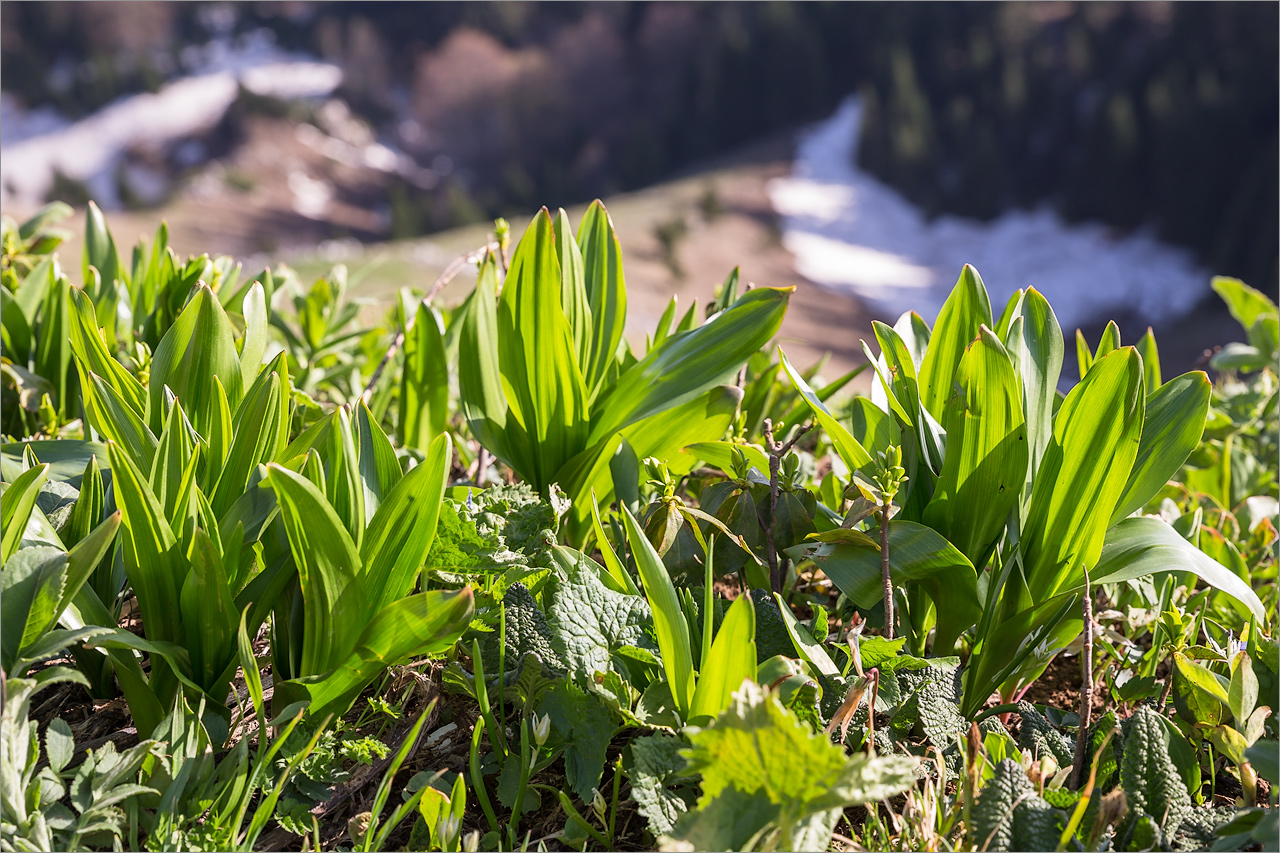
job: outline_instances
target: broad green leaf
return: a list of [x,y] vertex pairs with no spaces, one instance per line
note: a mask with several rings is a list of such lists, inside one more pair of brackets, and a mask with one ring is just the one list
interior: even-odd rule
[[780,327],[792,289],[756,288],[743,295],[735,304],[696,329],[672,335],[633,367],[624,372],[606,399],[596,403],[588,446],[607,438],[627,426],[700,396],[711,387],[731,381],[750,355],[762,347]]
[[[585,538],[589,505],[586,497],[593,489],[600,500],[607,505],[615,499],[617,481],[610,462],[629,468],[639,477],[639,459],[651,457],[670,460],[669,466],[673,474],[686,473],[693,468],[694,458],[687,455],[682,459],[678,456],[680,449],[692,443],[715,440],[723,437],[738,409],[742,393],[736,386],[720,386],[709,390],[698,398],[640,421],[581,453],[567,464],[556,478],[574,503],[569,516],[571,538],[580,542]],[[627,463],[623,463],[621,454],[614,456],[620,447],[630,449]]]
[[567,665],[571,674],[581,683],[594,678],[595,672],[607,672],[613,665],[612,658],[625,646],[654,650],[650,637],[652,620],[650,607],[645,598],[637,594],[625,594],[606,587],[589,559],[580,557],[566,566],[567,579],[555,581],[551,599],[546,609],[550,644]]
[[670,335],[672,325],[675,320],[675,315],[678,305],[678,297],[674,294],[659,318],[652,337],[650,349],[658,345]]
[[943,417],[947,401],[951,396],[954,376],[966,347],[977,337],[981,326],[992,327],[994,323],[988,294],[979,273],[966,263],[952,292],[942,307],[930,337],[928,349],[919,371],[919,399],[925,410],[938,419]]
[[1263,293],[1245,284],[1237,279],[1219,276],[1212,279],[1212,287],[1226,303],[1233,317],[1247,330],[1252,327],[1259,316],[1277,312],[1277,305]]
[[[184,483],[191,483],[189,464],[197,452],[197,447],[179,401],[175,400],[166,419],[164,430],[150,466],[149,485],[161,506],[172,529],[181,532],[182,526],[179,519],[188,513],[190,507],[179,504],[184,491]],[[185,497],[189,500],[190,494],[188,485]]]
[[1229,697],[1227,688],[1212,671],[1190,659],[1184,653],[1174,651],[1173,692],[1174,705],[1181,717],[1190,724],[1204,724],[1211,727],[1220,724],[1229,712]]
[[370,608],[376,610],[405,595],[412,587],[434,540],[442,500],[452,459],[452,443],[447,433],[442,433],[433,442],[425,459],[400,480],[388,495],[371,520],[360,547]]
[[[756,794],[756,800],[741,803],[737,811],[762,825],[774,820],[785,837],[802,844],[793,849],[821,849],[825,838],[813,838],[805,830],[805,818],[843,807],[893,797],[913,784],[917,758],[902,756],[869,757],[862,755],[849,757],[823,733],[816,732],[781,704],[776,694],[748,681],[734,696],[731,704],[712,726],[688,733],[693,748],[687,752],[687,771],[702,774],[702,793],[697,810],[679,818],[677,833],[722,797]],[[830,836],[830,823],[826,823],[817,835]],[[715,846],[697,849],[721,849]]]
[[1009,332],[1015,319],[1022,314],[1025,291],[1019,287],[1010,295],[1002,312],[996,323],[995,332],[1001,339],[1007,342],[1009,338]]
[[561,207],[558,211],[555,221],[555,249],[558,264],[561,270],[561,299],[562,309],[569,324],[577,363],[580,367],[588,364],[591,354],[593,333],[589,301],[585,283],[584,260],[571,227],[567,213]]
[[1147,397],[1139,447],[1123,493],[1109,521],[1114,524],[1147,504],[1166,483],[1178,473],[1183,463],[1200,442],[1212,394],[1212,387],[1205,372],[1195,371],[1178,377],[1161,386]]
[[0,329],[3,333],[3,342],[5,353],[18,365],[25,366],[29,359],[32,345],[32,331],[24,314],[7,287],[0,286]]
[[243,387],[250,387],[257,378],[262,366],[262,361],[268,342],[268,313],[264,289],[260,283],[254,282],[244,297],[242,304],[242,313],[246,324],[240,356]]
[[112,356],[97,324],[92,303],[83,291],[73,290],[70,296],[72,304],[70,309],[69,338],[71,346],[82,372],[87,371],[97,374],[114,389],[134,413],[140,417],[146,414],[147,389],[117,360]]
[[948,402],[946,410],[947,453],[931,499],[924,512],[924,521],[956,546],[975,566],[985,565],[988,554],[1003,531],[1010,512],[1016,507],[1026,471],[1028,453],[1021,391],[1012,363],[996,335],[982,325],[979,338],[967,348],[954,375],[958,391]]
[[1027,474],[1020,499],[1020,516],[1024,522],[1041,462],[1053,436],[1053,406],[1064,354],[1064,345],[1060,326],[1046,299],[1033,288],[1029,288],[1023,297],[1017,318],[1012,322],[1005,343],[1023,387],[1028,446]]
[[361,401],[355,412],[355,426],[358,442],[360,474],[364,485],[364,498],[367,517],[373,517],[384,499],[400,481],[403,475],[401,464],[392,445],[368,407]]
[[302,675],[315,675],[329,671],[350,654],[364,625],[369,608],[357,573],[360,561],[356,547],[335,512],[318,489],[307,478],[272,463],[269,467],[268,481],[275,491],[292,553],[298,570],[305,611],[301,667]]
[[1078,616],[1080,595],[1074,592],[1064,592],[1041,601],[1035,602],[1001,621],[995,621],[995,609],[987,611],[977,632],[978,644],[965,671],[965,683],[961,712],[967,719],[977,713],[992,693],[1003,686],[1019,667],[1043,670],[1044,666],[1082,630],[1082,621]]
[[190,555],[191,568],[181,590],[180,605],[193,677],[212,696],[221,685],[223,674],[236,658],[236,613],[221,559],[210,539],[203,530],[195,528]]
[[629,544],[643,583],[644,591],[653,613],[655,631],[665,670],[677,710],[684,719],[689,718],[695,684],[689,630],[669,575],[660,557],[648,540],[640,526],[626,508],[622,506],[621,510]]
[[746,459],[747,463],[766,476],[769,470],[769,461],[760,445],[723,441],[698,442],[685,446],[682,451],[722,471],[733,472],[735,449],[741,451]]
[[158,440],[137,412],[129,406],[113,387],[96,374],[85,371],[79,364],[85,416],[91,426],[104,437],[118,444],[128,452],[132,461],[140,468],[149,471],[152,467]]
[[215,415],[216,400],[215,377],[223,383],[229,404],[233,409],[239,404],[244,392],[241,366],[234,339],[234,330],[222,307],[207,286],[200,286],[162,339],[153,356],[149,381],[147,420],[153,431],[159,429],[164,417],[163,397],[166,386],[181,400],[196,430],[205,435]]
[[105,489],[96,456],[91,455],[81,478],[79,493],[67,524],[61,531],[61,538],[69,547],[73,547],[87,537],[103,516],[105,505]]
[[1109,321],[1103,331],[1097,350],[1093,353],[1093,361],[1095,363],[1106,355],[1121,347],[1121,337],[1119,329],[1117,325],[1114,321]]
[[74,410],[69,407],[68,384],[72,379],[68,374],[72,358],[72,345],[70,336],[74,333],[71,317],[71,294],[73,290],[65,276],[60,276],[48,291],[41,311],[34,365],[34,371],[52,384],[56,392],[56,404],[60,416],[67,419]]
[[[234,429],[231,409],[221,382],[215,376],[215,403],[211,412],[211,423],[205,434],[207,437],[204,482],[210,487],[214,486],[220,478],[234,439]],[[287,412],[288,403],[286,399],[284,406]],[[259,373],[259,381],[263,377]],[[243,399],[240,407],[244,406]]]
[[333,415],[334,423],[329,433],[329,444],[325,470],[326,474],[326,497],[358,549],[365,530],[364,489],[360,474],[356,447],[346,406],[337,409]]
[[6,563],[18,550],[24,532],[40,491],[49,476],[49,465],[43,464],[29,469],[11,483],[0,498],[0,520],[3,531],[3,547],[2,562]]
[[[631,759],[628,775],[631,785],[631,797],[636,803],[641,814],[647,819],[649,828],[655,835],[670,832],[679,816],[688,810],[688,804],[673,788],[683,776],[684,759],[678,753],[684,746],[683,739],[659,733],[638,737],[629,743]],[[720,849],[708,847],[696,849]]]
[[21,309],[29,327],[34,329],[37,324],[38,313],[55,281],[61,274],[55,256],[46,256],[32,268],[22,280],[21,284],[11,296]]
[[799,623],[790,608],[778,593],[773,593],[779,615],[794,647],[798,657],[810,665],[822,675],[830,678],[839,677],[840,671],[821,644],[817,642],[807,628]]
[[728,706],[732,695],[746,681],[754,678],[756,667],[755,612],[752,600],[744,595],[734,601],[725,616],[711,646],[709,655],[702,663],[697,678],[697,683],[689,713],[691,722],[716,716]]
[[166,520],[163,507],[153,494],[140,470],[115,443],[108,443],[108,457],[111,464],[116,505],[122,513],[121,539],[125,570],[137,596],[149,637],[157,641],[181,642],[183,635],[178,592],[186,570],[175,536]]
[[1076,350],[1079,376],[1082,378],[1086,376],[1093,363],[1094,358],[1093,353],[1081,329],[1076,329]]
[[327,672],[279,684],[273,701],[280,707],[302,699],[310,700],[309,714],[315,719],[321,719],[330,714],[341,715],[351,706],[362,690],[389,667],[407,660],[441,655],[456,643],[470,622],[474,608],[471,588],[454,591],[429,591],[395,601],[381,609],[363,630],[351,651]]
[[66,582],[68,555],[60,549],[46,546],[32,546],[23,549],[6,560],[0,578],[0,637],[4,671],[10,675],[22,675],[13,671],[13,665],[22,649],[40,637],[57,619],[59,602]]
[[405,360],[401,377],[401,392],[397,433],[401,445],[426,450],[436,436],[443,432],[447,423],[449,398],[448,367],[445,351],[443,320],[437,311],[425,301],[419,304],[413,324],[405,334]]
[[72,602],[102,560],[113,548],[117,532],[121,524],[121,512],[115,511],[72,547],[68,553],[67,578],[57,609],[58,614],[62,613]]
[[[1045,601],[1074,579],[1082,579],[1082,567],[1096,564],[1111,517],[1122,494],[1138,450],[1144,411],[1142,365],[1136,351],[1127,346],[1100,359],[1067,397],[1054,420],[1054,434],[1038,473],[1028,516],[1020,541],[1030,601]],[[1025,593],[1017,602],[1019,609],[1027,604]]]
[[583,377],[590,400],[594,401],[603,389],[623,335],[627,310],[627,301],[620,246],[611,220],[603,205],[597,200],[589,207],[580,223],[577,238],[583,261],[583,279],[589,308],[592,331],[590,337],[590,357],[583,361]]
[[826,793],[834,779],[843,771],[847,760],[843,749],[835,744],[824,734],[815,732],[782,706],[776,697],[752,682],[736,692],[726,712],[717,718],[716,724],[691,735],[692,748],[687,754],[689,771],[703,774],[700,806],[731,787],[743,792],[764,791],[772,803],[789,803],[814,799]]
[[[105,444],[90,441],[67,439],[43,439],[33,441],[0,443],[0,460],[3,464],[5,480],[10,482],[26,469],[21,467],[20,463],[25,453],[30,452],[39,462],[49,464],[50,479],[65,482],[78,489],[83,487],[81,478],[91,457],[97,456],[100,466],[107,457],[107,449]],[[110,469],[106,466],[103,470],[104,481],[109,481]]]
[[[716,797],[705,797],[700,801],[697,809],[680,814],[671,831],[659,839],[659,849],[688,850],[738,850],[755,849],[752,845],[757,843],[776,821],[782,819],[779,806],[771,801],[765,790],[761,789],[746,793],[731,785]],[[791,848],[796,849],[825,849],[828,845],[824,843],[808,848]]]
[[[975,623],[981,613],[976,587],[977,579],[973,566],[959,550],[932,529],[910,521],[891,521],[889,527],[889,552],[891,577],[896,585],[917,584],[927,592],[937,606],[938,616],[936,648],[949,648],[959,634]],[[860,607],[870,607],[883,599],[880,547],[868,537],[865,542],[823,543],[809,555],[838,588]]]
[[910,411],[899,399],[893,389],[893,378],[887,368],[883,353],[876,355],[868,343],[863,340],[863,354],[875,372],[880,384],[872,384],[872,402],[879,406],[882,402],[879,398],[884,397],[883,403],[892,414],[900,418],[905,425],[913,425],[919,416]]
[[1230,342],[1223,346],[1221,350],[1213,355],[1208,365],[1218,371],[1237,371],[1243,373],[1249,373],[1260,369],[1271,363],[1271,359],[1263,351],[1256,347],[1238,342]]
[[[289,426],[287,356],[283,351],[257,377],[236,413],[235,426],[216,484],[212,491],[211,506],[220,519],[246,490],[249,480],[257,466],[278,459],[287,441]],[[219,438],[223,428],[219,426]]]
[[1242,730],[1255,709],[1259,695],[1259,684],[1253,669],[1252,659],[1246,653],[1238,653],[1234,659],[1228,691],[1229,705],[1233,717]]
[[606,535],[602,523],[596,494],[592,489],[591,494],[591,505],[593,529],[596,540],[596,545],[601,552],[605,567],[609,576],[614,581],[610,585],[615,591],[633,595],[641,595],[630,575],[623,566]]
[[97,268],[105,283],[122,277],[120,260],[116,245],[99,208],[94,202],[90,201],[86,212],[85,229],[85,240],[82,261],[84,281],[90,280],[90,267]]
[[1136,346],[1143,360],[1144,368],[1144,382],[1149,397],[1154,394],[1163,384],[1158,348],[1153,329],[1148,327],[1147,331],[1138,342]]
[[480,266],[475,290],[469,301],[469,308],[461,319],[458,368],[460,405],[472,432],[481,443],[501,459],[510,460],[514,451],[507,440],[508,404],[499,369],[497,303],[497,263],[492,254],[487,254]]
[[1273,364],[1277,353],[1280,349],[1280,313],[1274,312],[1258,316],[1248,330],[1248,339],[1252,345],[1262,353],[1269,363]]
[[[918,426],[923,418],[921,414],[922,400],[915,367],[908,350],[900,335],[891,327],[878,321],[873,321],[873,330],[881,350],[881,354],[888,376],[888,389],[909,415],[907,426]],[[948,385],[948,393],[943,402],[950,396],[952,386]],[[950,372],[954,376],[955,365]]]
[[910,356],[914,370],[918,373],[924,359],[932,333],[930,327],[919,314],[912,310],[901,315],[893,327],[901,339]]
[[902,441],[899,425],[893,415],[877,407],[868,397],[858,396],[851,401],[851,434],[862,447],[878,452],[892,445],[901,447]]
[[586,391],[577,361],[571,331],[561,305],[561,274],[554,243],[555,237],[550,215],[544,208],[533,220],[517,248],[498,305],[498,348],[503,385],[512,412],[523,428],[532,447],[531,458],[508,460],[541,491],[548,487],[561,467],[585,445],[589,417]]
[[73,210],[71,206],[61,201],[53,201],[44,205],[18,226],[18,236],[21,241],[28,242],[37,236],[40,232],[73,215]]
[[678,333],[692,330],[699,325],[698,302],[695,298],[689,308],[675,327],[674,331]]
[[1092,583],[1117,583],[1165,571],[1191,572],[1213,587],[1226,593],[1248,607],[1260,624],[1265,620],[1265,609],[1257,594],[1248,584],[1229,569],[1192,545],[1167,523],[1157,518],[1147,517],[1125,518],[1108,531],[1097,564],[1089,570]]
[[791,364],[779,346],[779,358],[783,368],[832,442],[842,459],[851,471],[859,469],[871,462],[872,456],[856,438],[835,418]]

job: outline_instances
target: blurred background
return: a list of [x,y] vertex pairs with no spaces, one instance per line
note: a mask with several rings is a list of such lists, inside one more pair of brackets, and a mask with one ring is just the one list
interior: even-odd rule
[[[1050,298],[1069,336],[1078,325],[1095,341],[1107,317],[1116,317],[1128,344],[1154,323],[1168,372],[1197,365],[1205,349],[1242,336],[1208,288],[1211,274],[1232,275],[1275,295],[1278,274],[1280,8],[1274,3],[356,3],[2,2],[0,6],[0,207],[18,219],[50,199],[99,203],[124,247],[166,218],[178,251],[286,261],[308,275],[345,262],[357,292],[377,300],[405,284],[425,289],[454,256],[482,245],[492,217],[507,216],[519,234],[535,209],[605,200],[620,230],[638,334],[653,325],[671,295],[706,298],[734,265],[759,285],[798,285],[783,339],[811,360],[829,349],[838,365],[856,363],[870,323],[913,307],[931,321],[965,262],[978,266],[996,302],[1019,287],[1036,286]],[[74,239],[63,265],[79,269]]]

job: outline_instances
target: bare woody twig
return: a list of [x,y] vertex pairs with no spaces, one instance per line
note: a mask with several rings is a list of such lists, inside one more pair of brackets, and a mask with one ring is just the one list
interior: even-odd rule
[[[486,252],[497,251],[501,248],[497,242],[490,242],[483,247],[454,259],[435,281],[431,289],[421,302],[430,305],[437,294],[465,267],[482,259]],[[405,342],[406,330],[403,324],[396,337],[375,370],[361,395],[361,401],[367,405],[372,397],[374,389],[387,365]]]
[[814,427],[812,422],[807,423],[798,429],[788,441],[780,444],[775,440],[772,420],[766,417],[764,424],[766,448],[769,452],[770,478],[770,524],[765,530],[770,571],[770,582],[772,591],[780,593],[782,589],[782,579],[777,552],[775,546],[774,530],[776,523],[779,483],[780,462],[802,436]]
[[1093,691],[1094,687],[1092,672],[1093,617],[1092,594],[1087,568],[1085,568],[1085,592],[1082,605],[1084,625],[1084,643],[1082,651],[1082,661],[1083,677],[1080,701],[1080,718],[1074,757],[1072,776],[1072,787],[1078,790],[1082,781],[1085,760],[1088,754],[1089,729],[1091,718]]
[[891,640],[895,638],[895,610],[888,541],[890,502],[886,501],[880,512],[880,543],[884,612],[884,638]]

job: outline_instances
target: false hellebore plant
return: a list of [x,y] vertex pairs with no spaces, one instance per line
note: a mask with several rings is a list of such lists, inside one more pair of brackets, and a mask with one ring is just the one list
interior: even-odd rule
[[[907,479],[887,536],[891,580],[898,590],[899,625],[913,650],[921,652],[928,632],[936,627],[934,650],[946,654],[962,632],[977,628],[964,685],[963,712],[971,717],[997,688],[1006,699],[1019,694],[1082,629],[1079,603],[1087,582],[1114,583],[1164,571],[1191,572],[1245,604],[1261,621],[1264,608],[1255,593],[1229,570],[1200,551],[1162,520],[1137,514],[1177,471],[1201,439],[1211,395],[1206,374],[1195,371],[1162,383],[1154,338],[1148,333],[1136,347],[1121,347],[1118,328],[1110,324],[1098,349],[1082,361],[1083,380],[1063,398],[1057,390],[1064,348],[1061,330],[1047,301],[1035,289],[1015,292],[998,319],[993,317],[987,292],[977,272],[967,265],[932,330],[916,313],[905,314],[895,325],[873,324],[880,354],[862,344],[880,379],[871,399],[855,399],[852,429],[834,418],[783,355],[783,365],[852,474],[870,480],[875,453],[900,445]],[[869,513],[857,500],[844,525],[792,550],[797,558],[809,557],[859,606],[868,609],[882,600],[881,542],[858,529]]]
[[[226,713],[225,699],[238,662],[238,632],[254,636],[273,610],[276,702],[310,700],[312,714],[342,713],[365,685],[395,661],[448,647],[468,624],[472,607],[470,590],[411,593],[434,534],[452,453],[448,436],[437,437],[422,463],[405,475],[388,438],[362,404],[351,418],[344,407],[310,426],[289,443],[293,394],[285,352],[264,365],[266,314],[263,287],[254,284],[244,296],[245,331],[240,337],[216,295],[201,282],[158,344],[145,385],[112,356],[88,295],[74,291],[70,335],[88,426],[108,442],[37,442],[33,451],[92,458],[81,480],[81,500],[102,513],[101,492],[92,490],[99,456],[109,464],[112,501],[119,511],[121,576],[114,577],[111,559],[96,571],[108,579],[82,581],[85,545],[62,558],[78,586],[61,621],[70,628],[97,627],[94,644],[106,652],[141,732],[151,732],[181,694],[209,697],[208,707]],[[136,595],[147,638],[118,629],[112,606],[126,580]],[[136,652],[151,655],[150,672],[143,673]],[[94,511],[79,526],[89,531]]]
[[580,541],[588,530],[591,491],[605,505],[615,495],[612,466],[629,465],[638,477],[639,460],[650,456],[672,460],[685,445],[720,439],[737,411],[743,392],[729,383],[747,359],[776,333],[784,316],[791,289],[755,288],[699,326],[694,305],[672,332],[660,327],[647,354],[638,359],[622,339],[627,307],[620,248],[607,212],[598,201],[587,212],[574,239],[567,216],[562,210],[554,220],[545,208],[534,218],[516,249],[499,295],[498,262],[490,253],[481,264],[476,290],[464,307],[459,352],[459,386],[463,410],[472,431],[482,444],[544,494],[556,482],[571,499],[570,538]]

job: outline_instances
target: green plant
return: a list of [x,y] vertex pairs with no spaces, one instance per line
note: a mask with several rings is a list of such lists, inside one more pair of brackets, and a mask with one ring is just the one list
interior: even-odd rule
[[[0,483],[3,531],[0,612],[0,663],[7,678],[22,677],[32,665],[104,632],[92,628],[60,629],[55,626],[113,544],[122,518],[118,511],[80,537],[70,550],[65,547],[36,502],[49,473],[49,464],[31,467],[10,483]],[[33,525],[41,543],[21,547],[27,532]],[[92,520],[72,516],[73,536],[79,528],[87,529]]]
[[277,642],[289,631],[289,648],[297,651],[296,663],[285,664],[282,649],[275,649],[277,664],[291,679],[276,686],[275,701],[280,704],[307,699],[313,715],[345,712],[365,686],[392,664],[413,655],[439,654],[451,647],[471,619],[472,590],[412,592],[434,536],[452,450],[447,434],[435,439],[426,460],[387,488],[366,529],[363,486],[349,426],[341,410],[330,433],[334,450],[330,460],[330,476],[326,478],[314,447],[308,452],[300,474],[273,462],[265,479],[277,497],[290,551],[298,569],[300,624],[276,623]]
[[717,715],[728,705],[731,696],[744,681],[754,678],[756,665],[755,628],[755,610],[751,599],[745,596],[735,601],[726,614],[714,639],[712,635],[713,609],[709,600],[703,610],[701,667],[695,672],[689,626],[673,585],[660,557],[632,515],[624,507],[622,511],[627,535],[651,610],[664,670],[679,719],[695,724]]
[[387,338],[383,329],[366,329],[359,322],[361,301],[348,299],[347,267],[339,264],[306,289],[289,270],[277,270],[282,280],[280,287],[292,296],[293,314],[291,318],[279,311],[272,311],[269,322],[283,337],[292,362],[291,369],[298,390],[308,395],[320,395],[330,402],[354,407],[364,391],[366,373],[376,363]]
[[900,793],[912,785],[917,759],[904,756],[869,757],[861,754],[850,757],[823,734],[815,734],[769,691],[748,680],[734,694],[728,707],[707,728],[690,730],[686,771],[701,773],[701,796],[696,807],[680,816],[663,844],[672,849],[699,850],[721,849],[798,850],[826,848],[844,806],[878,801]]
[[37,721],[29,718],[31,700],[39,691],[62,681],[86,682],[77,672],[60,667],[43,671],[34,678],[7,678],[4,683],[4,705],[0,731],[0,846],[11,851],[88,850],[110,845],[118,849],[128,841],[126,834],[130,829],[136,841],[136,826],[131,826],[124,808],[155,789],[137,783],[139,767],[158,749],[157,741],[147,739],[120,754],[113,743],[88,751],[79,765],[71,767],[76,745],[69,725],[61,719],[54,719],[46,729],[44,739],[46,764],[40,765],[41,749]]
[[[1258,619],[1264,614],[1261,601],[1246,584],[1159,519],[1129,516],[1148,504],[1198,444],[1209,399],[1208,377],[1195,372],[1161,384],[1157,361],[1120,344],[1114,323],[1086,364],[1082,382],[1058,404],[1055,390],[1062,357],[1061,333],[1048,303],[1033,289],[1016,292],[996,323],[981,278],[967,266],[932,330],[916,315],[904,315],[895,327],[874,324],[882,355],[873,358],[885,409],[866,412],[854,432],[833,418],[787,361],[782,362],[852,472],[873,461],[866,448],[900,443],[908,482],[902,512],[887,531],[892,580],[906,586],[908,644],[918,650],[936,620],[935,648],[947,651],[960,634],[976,624],[962,711],[972,717],[995,689],[1014,697],[1042,672],[1050,659],[1081,632],[1077,610],[1086,567],[1094,584],[1113,583],[1175,568],[1195,574],[1245,603]],[[868,607],[883,598],[878,578],[883,550],[867,536],[835,531],[817,537],[823,544],[802,550],[857,603]],[[985,598],[978,599],[978,571],[984,572]]]
[[666,336],[638,361],[621,342],[627,306],[620,249],[604,207],[597,203],[589,209],[574,240],[563,212],[554,221],[545,209],[536,216],[517,247],[499,298],[497,261],[490,255],[482,262],[476,292],[462,322],[459,351],[459,385],[463,411],[476,439],[542,493],[557,482],[573,502],[569,537],[576,542],[584,536],[591,490],[606,504],[613,496],[616,477],[609,471],[619,447],[627,444],[636,460],[650,456],[668,458],[686,444],[720,439],[735,412],[742,392],[723,384],[779,328],[789,291],[755,288],[703,326]]
[[4,278],[4,284],[11,292],[15,290],[11,285],[27,275],[44,256],[51,255],[57,247],[70,236],[69,232],[53,226],[73,214],[70,205],[55,201],[43,206],[21,224],[6,216],[0,222],[0,273]]

